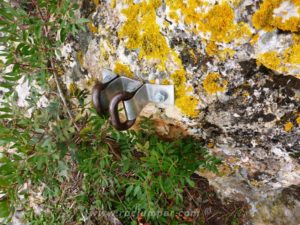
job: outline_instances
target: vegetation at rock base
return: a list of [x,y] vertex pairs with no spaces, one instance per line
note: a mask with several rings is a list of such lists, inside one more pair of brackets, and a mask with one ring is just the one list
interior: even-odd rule
[[[20,215],[22,221],[33,225],[42,224],[98,224],[115,216],[125,224],[135,224],[145,221],[155,224],[184,224],[192,222],[191,218],[178,213],[185,209],[184,202],[188,189],[195,187],[195,179],[190,178],[194,171],[200,167],[216,172],[220,160],[211,155],[202,147],[202,143],[189,138],[169,142],[161,140],[153,131],[151,120],[143,119],[140,131],[117,132],[109,124],[106,118],[98,117],[87,99],[87,90],[80,91],[75,88],[72,92],[68,93],[62,79],[66,70],[61,60],[61,48],[64,43],[74,40],[79,31],[85,32],[88,19],[75,17],[79,6],[68,0],[50,0],[14,1],[10,3],[0,0],[0,16],[1,76],[0,85],[1,89],[0,128],[0,224],[11,224],[13,216]],[[23,103],[23,108],[18,105],[19,96],[16,88],[19,84],[28,84],[29,94]],[[235,209],[227,219],[229,223],[236,224],[239,211]],[[160,213],[169,212],[167,216]]]

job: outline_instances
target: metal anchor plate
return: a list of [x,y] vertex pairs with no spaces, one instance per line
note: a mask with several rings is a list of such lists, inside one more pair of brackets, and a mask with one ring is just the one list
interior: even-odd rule
[[117,77],[117,74],[116,74],[110,70],[104,69],[102,71],[102,83],[105,84],[109,83],[111,81]]
[[102,91],[100,101],[101,101],[101,105],[105,108],[103,109],[108,109],[110,101],[118,92],[122,91],[126,91],[130,93],[132,93],[134,92],[143,85],[143,83],[139,81],[133,80],[129,78],[125,77],[120,77],[114,80]]
[[[120,77],[108,70],[104,70],[102,73],[102,82],[96,81],[92,91],[92,100],[98,114],[101,115],[105,115],[108,111],[111,117],[111,121],[114,127],[119,130],[125,130],[130,128],[134,123],[139,114],[146,105],[150,102],[163,105],[170,105],[174,104],[174,85],[143,84],[141,81],[137,81],[126,77]],[[123,103],[127,119],[125,122],[121,122],[118,108],[118,104],[122,102]]]
[[139,114],[146,105],[150,102],[151,102],[163,105],[173,105],[174,103],[174,86],[172,85],[166,85],[148,84],[144,84],[135,94],[132,98],[126,101],[124,101],[124,105],[127,117],[128,120],[132,120],[136,119]]

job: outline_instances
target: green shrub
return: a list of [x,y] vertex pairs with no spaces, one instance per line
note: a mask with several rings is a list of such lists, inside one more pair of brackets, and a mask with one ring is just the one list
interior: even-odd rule
[[[168,142],[159,139],[154,133],[149,120],[144,120],[141,125],[142,129],[138,132],[131,131],[119,132],[110,127],[106,119],[96,116],[94,110],[88,110],[83,100],[88,92],[84,89],[75,96],[68,96],[64,91],[60,79],[62,64],[59,60],[60,50],[65,41],[77,34],[79,30],[86,31],[83,26],[87,19],[77,19],[74,15],[79,6],[68,0],[46,0],[24,1],[15,7],[5,1],[0,0],[0,45],[5,47],[0,53],[3,58],[0,69],[1,74],[0,87],[5,88],[1,98],[0,121],[0,217],[3,223],[8,224],[16,210],[21,210],[29,224],[84,224],[88,221],[92,223],[96,221],[101,222],[101,212],[113,211],[124,224],[135,223],[137,217],[141,212],[148,221],[160,224],[173,220],[175,213],[182,209],[184,187],[195,185],[189,176],[200,166],[215,172],[219,160],[207,153],[200,143],[190,138]],[[27,100],[29,105],[22,108],[17,105],[18,96],[15,89],[21,77],[30,84],[30,95]],[[40,91],[41,87],[50,104],[43,108],[37,107],[37,103],[41,96]],[[108,148],[107,136],[111,137],[119,144],[119,148]],[[152,211],[166,211],[173,212],[170,216],[156,216],[151,214]],[[79,103],[77,106],[71,103],[70,97],[76,97]],[[33,205],[40,209],[40,213],[34,212]],[[29,108],[33,112],[25,116]],[[55,80],[55,85],[48,81]],[[128,210],[131,215],[124,215]],[[72,104],[72,110],[68,109]]]

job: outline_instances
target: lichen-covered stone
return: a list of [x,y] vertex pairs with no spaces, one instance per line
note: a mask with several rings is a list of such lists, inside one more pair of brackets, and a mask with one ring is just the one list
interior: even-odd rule
[[[91,88],[92,80],[100,79],[101,69],[111,69],[119,74],[152,83],[163,84],[174,84],[175,90],[176,106],[159,109],[152,105],[145,108],[143,115],[153,115],[160,133],[165,136],[176,137],[189,134],[205,140],[210,150],[223,158],[224,163],[220,168],[220,174],[215,175],[199,171],[202,175],[206,176],[222,197],[246,201],[250,205],[254,224],[300,224],[299,214],[300,208],[298,198],[291,203],[291,199],[299,192],[300,176],[299,156],[300,152],[300,52],[300,4],[298,0],[232,0],[222,1],[214,0],[162,1],[158,0],[118,1],[94,4],[94,10],[90,10],[92,21],[88,26],[90,32],[80,39],[88,42],[87,46],[81,48],[82,53],[78,53],[77,57],[84,75],[76,81],[77,85],[84,83],[86,87]],[[184,129],[183,133],[175,131],[180,127]]]

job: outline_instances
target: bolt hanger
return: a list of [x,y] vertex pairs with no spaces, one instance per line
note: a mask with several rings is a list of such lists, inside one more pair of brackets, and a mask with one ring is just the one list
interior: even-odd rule
[[[109,112],[111,118],[111,122],[114,127],[118,130],[126,130],[130,128],[134,123],[139,114],[146,105],[150,102],[162,105],[174,105],[174,86],[172,85],[143,84],[142,82],[138,81],[125,77],[119,77],[111,71],[104,70],[102,74],[104,83],[97,81],[93,89],[92,94],[92,100],[95,108],[100,116],[108,112]],[[119,114],[118,105],[121,101],[123,103],[127,119],[125,122],[121,122]]]

